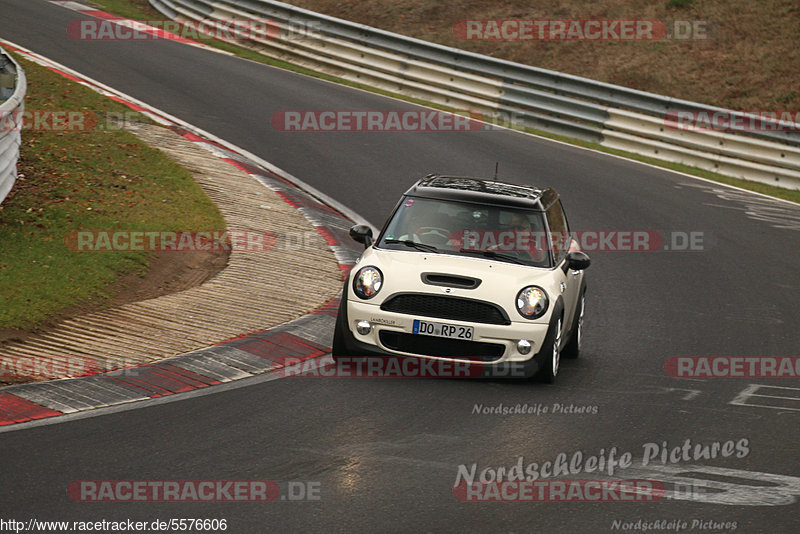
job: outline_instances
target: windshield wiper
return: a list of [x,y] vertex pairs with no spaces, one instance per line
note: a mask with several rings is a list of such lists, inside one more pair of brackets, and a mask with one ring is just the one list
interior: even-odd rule
[[522,265],[526,265],[526,263],[513,256],[505,254],[490,250],[462,249],[458,252],[467,253],[480,254],[487,257],[500,260]]
[[402,244],[408,247],[428,252],[439,253],[439,249],[434,246],[422,243],[415,242],[411,240],[388,239],[384,239],[384,243],[389,244]]

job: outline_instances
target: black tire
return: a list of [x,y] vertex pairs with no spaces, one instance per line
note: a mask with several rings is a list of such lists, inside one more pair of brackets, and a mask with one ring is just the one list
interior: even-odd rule
[[582,345],[583,327],[585,308],[585,288],[580,295],[573,323],[570,339],[562,352],[562,357],[570,359],[575,359],[579,357],[580,351]]
[[346,304],[349,275],[345,280],[343,291],[340,299],[340,303],[335,324],[331,352],[332,357],[334,361],[339,357],[348,356],[348,351],[345,342],[345,338],[347,326],[347,315]]
[[555,382],[560,366],[560,360],[561,352],[559,346],[561,339],[562,318],[560,314],[555,322],[551,324],[551,326],[546,337],[545,342],[540,352],[540,359],[541,367],[536,378],[545,383],[552,384]]
[[335,362],[339,357],[345,356],[346,352],[345,346],[340,333],[340,329],[342,328],[341,319],[341,314],[337,316],[332,345],[331,355]]

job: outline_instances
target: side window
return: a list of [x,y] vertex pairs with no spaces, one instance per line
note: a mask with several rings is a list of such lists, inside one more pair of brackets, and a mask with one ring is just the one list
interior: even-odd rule
[[554,255],[556,266],[563,260],[569,246],[569,231],[566,219],[559,199],[546,212],[546,216],[550,232],[551,245]]

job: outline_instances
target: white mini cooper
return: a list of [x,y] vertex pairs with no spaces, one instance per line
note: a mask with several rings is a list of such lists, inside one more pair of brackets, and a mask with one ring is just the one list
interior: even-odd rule
[[482,376],[538,376],[552,384],[559,371],[560,356],[577,357],[581,346],[586,285],[583,272],[591,262],[570,238],[567,220],[557,193],[551,188],[543,189],[475,178],[430,175],[414,184],[404,195],[375,241],[368,226],[359,225],[351,228],[349,235],[366,247],[345,282],[334,334],[332,354],[337,362],[350,357],[381,356],[422,358],[479,366]]

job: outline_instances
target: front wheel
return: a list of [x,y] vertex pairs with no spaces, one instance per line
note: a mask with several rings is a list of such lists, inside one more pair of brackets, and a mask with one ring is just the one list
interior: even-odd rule
[[573,325],[571,337],[563,351],[563,357],[573,359],[578,358],[581,350],[583,334],[583,329],[585,305],[585,289],[580,295],[577,308],[575,314],[575,319]]
[[349,333],[347,323],[347,293],[349,280],[349,276],[345,278],[343,291],[342,292],[334,329],[331,351],[332,356],[335,362],[338,357],[348,356],[348,351],[346,343],[346,337]]
[[550,384],[554,383],[560,367],[560,354],[561,332],[562,320],[560,316],[547,336],[547,340],[542,349],[542,367],[538,374],[539,378],[544,382]]
[[333,338],[331,353],[332,357],[335,361],[346,354],[346,349],[341,331],[345,326],[342,320],[340,313],[337,317]]

